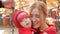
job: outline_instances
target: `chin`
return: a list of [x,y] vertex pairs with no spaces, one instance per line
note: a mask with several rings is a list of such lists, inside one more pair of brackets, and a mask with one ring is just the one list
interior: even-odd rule
[[40,27],[33,27],[33,29],[38,29]]

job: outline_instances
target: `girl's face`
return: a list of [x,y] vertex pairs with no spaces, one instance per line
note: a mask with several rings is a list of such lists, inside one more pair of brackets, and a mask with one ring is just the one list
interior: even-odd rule
[[20,25],[26,28],[31,28],[31,23],[32,23],[30,19],[31,18],[24,18],[20,24],[22,24]]
[[33,23],[33,28],[39,28],[40,26],[40,17],[39,10],[36,8],[32,10],[30,15],[32,16],[30,16]]

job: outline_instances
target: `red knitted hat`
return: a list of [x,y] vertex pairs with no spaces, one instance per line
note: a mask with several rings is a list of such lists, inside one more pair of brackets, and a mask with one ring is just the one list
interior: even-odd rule
[[18,16],[17,15],[17,20],[19,23],[25,18],[29,17],[29,15],[25,12],[20,12]]
[[20,22],[25,18],[29,17],[29,16],[26,12],[19,10],[17,10],[13,15],[12,19],[13,21],[13,22],[17,28],[21,28]]

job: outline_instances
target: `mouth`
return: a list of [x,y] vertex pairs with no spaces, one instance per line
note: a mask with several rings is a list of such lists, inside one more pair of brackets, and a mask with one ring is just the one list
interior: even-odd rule
[[29,25],[29,23],[25,24],[28,25]]
[[33,24],[33,27],[37,27],[39,24],[40,23],[37,23]]
[[33,24],[33,27],[37,26],[37,24]]

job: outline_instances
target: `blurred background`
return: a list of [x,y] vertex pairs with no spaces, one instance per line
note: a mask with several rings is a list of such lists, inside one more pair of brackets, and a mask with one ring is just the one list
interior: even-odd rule
[[[29,14],[29,11],[32,4],[37,1],[42,1],[46,3],[47,7],[47,15],[48,13],[47,17],[50,17],[56,20],[55,24],[56,22],[56,26],[58,33],[59,34],[60,32],[60,0],[0,0],[0,34],[18,34],[18,30],[14,25],[12,22],[12,15],[16,9],[19,10],[19,9],[25,11]],[[51,22],[51,21],[52,20],[48,21]],[[8,2],[7,3],[7,1],[8,1]]]

